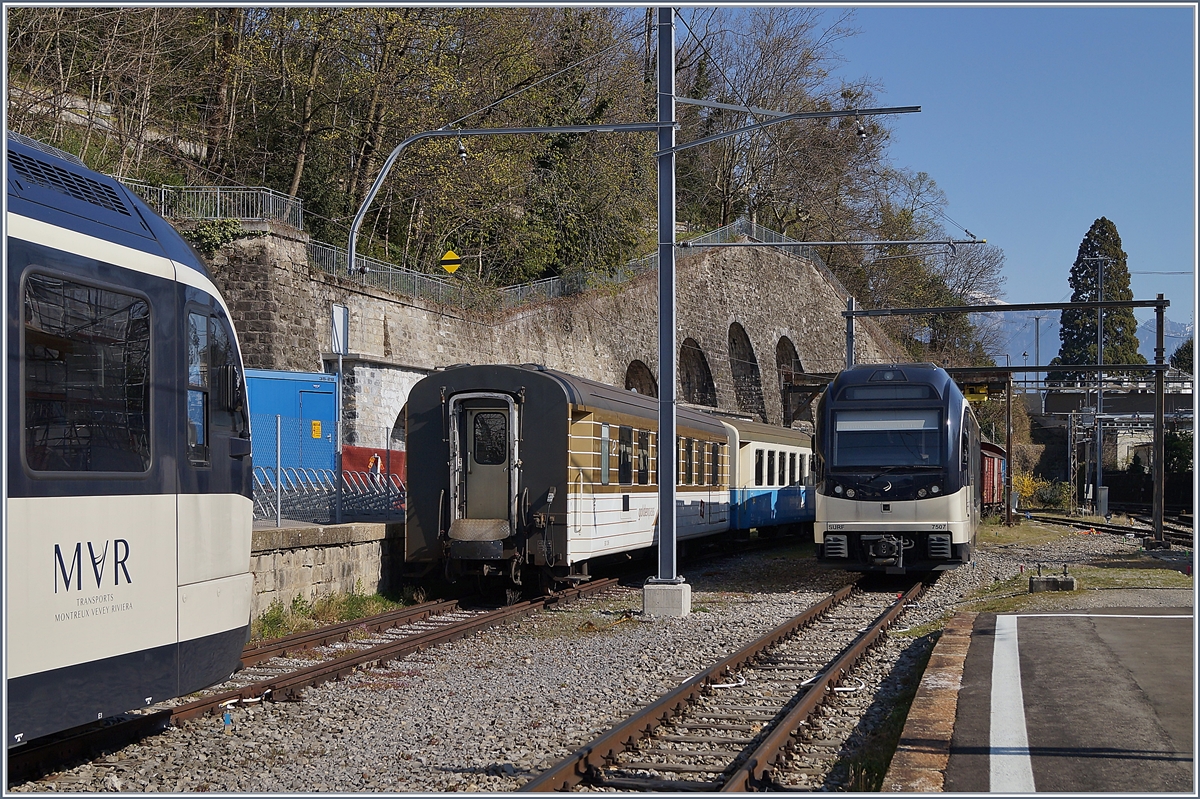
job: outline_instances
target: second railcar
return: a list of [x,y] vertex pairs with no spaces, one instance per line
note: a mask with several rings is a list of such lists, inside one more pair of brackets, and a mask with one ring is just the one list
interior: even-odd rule
[[[415,385],[409,395],[406,414],[409,467],[404,558],[408,564],[443,564],[450,578],[465,574],[498,577],[522,586],[531,575],[542,585],[586,579],[590,560],[648,548],[657,543],[658,497],[657,400],[536,365],[463,365],[436,372]],[[728,445],[723,424],[706,414],[680,408],[677,415],[677,537],[681,540],[719,533],[729,528]]]
[[723,419],[730,444],[730,485],[731,529],[740,530],[812,526],[815,516],[814,490],[812,486],[812,436],[802,431],[738,419]]
[[1003,513],[1004,509],[1004,485],[1005,453],[1002,447],[987,441],[981,441],[981,473],[982,511],[984,515],[993,515]]
[[813,443],[818,462],[815,533],[819,560],[851,570],[897,573],[950,569],[971,559],[981,512],[980,431],[973,412],[948,372],[932,364],[862,365],[841,372],[820,397]]

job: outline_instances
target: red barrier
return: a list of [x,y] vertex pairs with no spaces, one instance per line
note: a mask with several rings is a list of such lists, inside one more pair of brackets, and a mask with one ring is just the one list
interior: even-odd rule
[[379,469],[378,473],[398,475],[402,482],[406,483],[406,452],[402,450],[390,450],[390,467],[389,466],[389,450],[382,448],[363,447],[344,445],[342,453],[342,467],[344,471],[373,472],[372,458],[377,456],[379,460]]

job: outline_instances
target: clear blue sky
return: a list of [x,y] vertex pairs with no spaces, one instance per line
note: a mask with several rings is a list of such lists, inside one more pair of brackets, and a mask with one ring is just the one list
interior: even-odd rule
[[1196,143],[1194,7],[985,7],[857,7],[853,24],[862,32],[837,46],[846,61],[836,73],[849,81],[868,76],[882,82],[879,105],[921,105],[922,113],[892,117],[894,136],[890,150],[893,163],[929,173],[949,197],[948,216],[1006,252],[1007,302],[1055,302],[1069,300],[1068,274],[1080,242],[1095,218],[1106,216],[1118,226],[1130,271],[1188,271],[1186,275],[1130,275],[1134,297],[1150,299],[1160,292],[1172,301],[1167,316],[1178,322],[1193,322],[1196,257]]

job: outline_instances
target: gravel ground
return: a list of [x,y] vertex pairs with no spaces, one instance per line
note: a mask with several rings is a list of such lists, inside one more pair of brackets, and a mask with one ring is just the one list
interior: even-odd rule
[[[627,589],[408,657],[389,665],[308,690],[302,702],[265,704],[235,709],[230,732],[215,717],[194,720],[82,766],[9,789],[16,791],[235,791],[268,792],[331,791],[512,791],[548,765],[569,754],[619,719],[843,584],[850,576],[780,552],[761,552],[692,567],[693,613],[683,619],[642,618],[640,590]],[[971,589],[1019,574],[1020,565],[1080,563],[1099,556],[1136,550],[1121,538],[1106,536],[1069,536],[1038,548],[1007,547],[980,551],[976,563],[946,573],[901,622],[912,627],[933,622],[952,612]],[[867,716],[848,719],[846,754],[870,733],[871,720],[884,717],[903,675],[920,653],[913,639],[893,635],[866,666],[868,691],[853,700]],[[1193,605],[1190,590],[1108,591],[1045,594],[1047,607]],[[818,767],[812,778],[827,789],[843,787],[837,772],[822,778]]]

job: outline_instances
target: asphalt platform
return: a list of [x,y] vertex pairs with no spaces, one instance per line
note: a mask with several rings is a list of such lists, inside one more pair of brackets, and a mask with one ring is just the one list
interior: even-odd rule
[[887,791],[986,793],[1184,792],[1195,796],[1194,607],[1180,606],[1107,607],[1007,614],[958,614],[949,622],[931,657],[883,788]]

